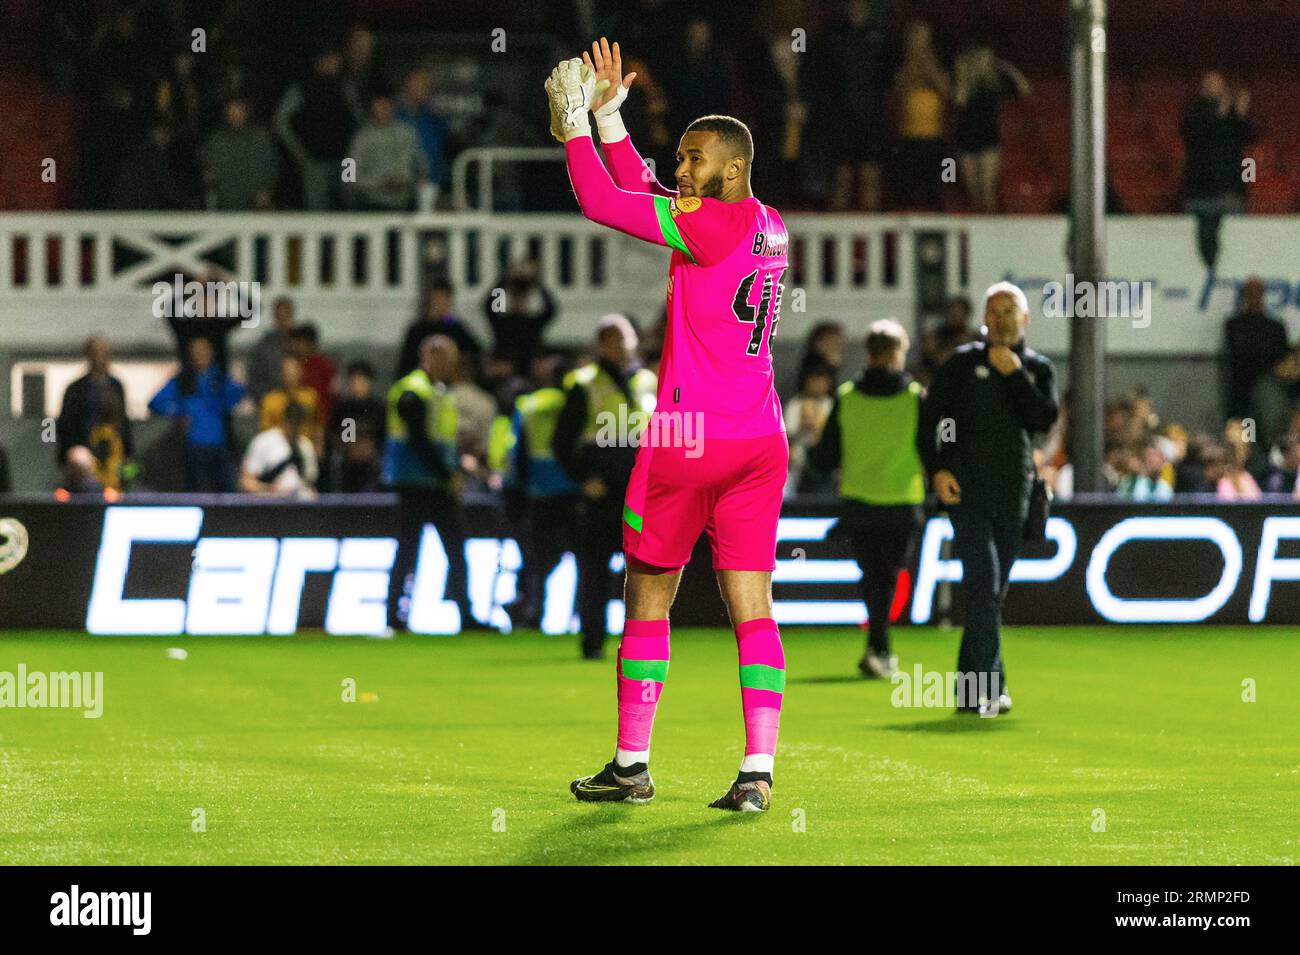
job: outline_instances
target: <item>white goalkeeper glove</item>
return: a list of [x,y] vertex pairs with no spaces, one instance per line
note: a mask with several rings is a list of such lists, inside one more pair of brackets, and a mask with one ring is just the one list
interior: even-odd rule
[[589,113],[590,106],[596,94],[597,83],[595,73],[578,58],[572,58],[557,65],[544,85],[549,101],[552,135],[562,143],[581,135],[591,136]]

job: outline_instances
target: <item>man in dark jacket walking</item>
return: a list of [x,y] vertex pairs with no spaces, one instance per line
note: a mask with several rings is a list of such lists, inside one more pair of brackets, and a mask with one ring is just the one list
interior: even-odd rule
[[966,620],[958,659],[957,710],[994,716],[1011,708],[1000,648],[1000,617],[1012,567],[1022,539],[1033,479],[1032,435],[1046,431],[1057,418],[1058,404],[1053,367],[1048,359],[1025,346],[1024,332],[1030,318],[1025,293],[1009,282],[991,285],[984,300],[984,339],[958,348],[936,374],[921,408],[917,446],[940,502],[948,509],[955,534],[955,551],[962,564]]

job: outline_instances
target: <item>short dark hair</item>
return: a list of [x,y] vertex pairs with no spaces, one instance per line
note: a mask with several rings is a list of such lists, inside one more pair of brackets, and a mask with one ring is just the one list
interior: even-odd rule
[[365,359],[354,359],[347,364],[345,373],[345,377],[351,377],[354,375],[360,375],[370,380],[374,380],[376,376],[375,368],[372,363]]
[[314,323],[305,323],[294,328],[290,333],[290,338],[292,339],[310,342],[314,345],[319,343],[319,332]]
[[732,152],[732,156],[744,159],[747,165],[752,166],[754,154],[753,136],[745,123],[731,116],[714,114],[701,117],[689,124],[686,133],[697,131],[716,133]]

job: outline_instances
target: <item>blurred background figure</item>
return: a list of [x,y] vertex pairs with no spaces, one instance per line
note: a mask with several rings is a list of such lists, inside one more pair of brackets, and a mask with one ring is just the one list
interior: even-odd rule
[[1030,86],[1024,76],[1011,64],[997,58],[988,46],[977,46],[968,49],[956,60],[953,99],[957,111],[956,138],[960,163],[960,175],[971,207],[977,211],[990,213],[998,211],[998,195],[1000,172],[1000,113],[1003,100],[1029,94]]
[[538,264],[534,259],[523,259],[512,263],[499,283],[486,294],[483,306],[484,316],[493,334],[495,352],[510,357],[516,369],[527,369],[543,345],[547,327],[556,319],[557,311],[554,299],[541,281]]
[[234,96],[223,105],[224,126],[210,135],[204,143],[201,156],[207,196],[205,206],[211,211],[230,211],[264,210],[273,207],[274,192],[280,172],[280,157],[269,130],[263,126],[249,123],[249,106],[243,98]]
[[810,461],[828,473],[838,471],[841,521],[837,531],[848,538],[862,574],[861,587],[867,612],[868,641],[858,669],[864,676],[890,679],[897,670],[897,658],[892,651],[889,629],[898,577],[905,564],[922,519],[921,505],[926,494],[925,477],[918,449],[918,424],[922,389],[905,370],[910,341],[900,323],[887,319],[872,323],[865,342],[866,367],[857,381],[841,384],[822,438],[809,454]]
[[918,20],[910,23],[905,32],[903,60],[894,77],[894,93],[897,117],[897,139],[895,145],[895,197],[899,206],[905,209],[938,210],[942,205],[942,164],[944,157],[944,116],[951,96],[951,82],[933,47],[931,29],[927,23]]
[[323,473],[328,479],[322,489],[343,493],[371,492],[380,489],[380,458],[385,432],[385,405],[375,392],[375,369],[367,360],[357,359],[349,363],[345,372],[345,388],[334,405],[331,419],[326,431],[326,466]]
[[316,496],[316,483],[318,476],[318,458],[309,430],[311,419],[309,412],[300,404],[293,402],[286,407],[277,424],[261,432],[250,442],[243,459],[240,480],[240,490],[256,494],[310,500]]
[[126,396],[122,382],[110,373],[111,351],[106,338],[95,336],[86,340],[83,350],[87,365],[86,374],[72,382],[65,390],[56,429],[58,456],[61,463],[66,459],[69,449],[76,446],[90,449],[96,458],[96,467],[102,485],[121,491],[125,478],[124,471],[133,455],[131,424],[126,415]]
[[785,426],[790,447],[789,471],[785,492],[787,499],[802,493],[828,493],[832,488],[829,471],[809,460],[808,452],[821,439],[835,401],[835,371],[826,361],[805,363],[796,395],[787,402],[784,411]]
[[564,380],[565,399],[553,438],[553,454],[571,483],[579,489],[580,497],[576,504],[578,541],[579,607],[582,657],[601,660],[607,631],[606,607],[614,585],[609,560],[622,550],[623,505],[638,448],[622,434],[614,441],[601,438],[602,430],[608,435],[611,422],[628,421],[631,413],[653,410],[657,385],[654,373],[637,365],[638,336],[630,321],[624,315],[610,314],[598,320],[595,338],[595,358],[570,372]]
[[418,189],[430,181],[430,168],[424,145],[416,128],[410,124],[398,120],[393,95],[386,86],[374,86],[369,91],[369,110],[367,120],[354,135],[348,148],[348,156],[356,161],[356,179],[349,194],[352,208],[362,211],[409,211],[415,208]]
[[196,337],[189,340],[187,361],[180,373],[168,381],[149,403],[149,409],[154,415],[174,418],[183,432],[183,469],[185,490],[193,492],[226,493],[233,491],[236,485],[229,429],[229,416],[244,395],[244,388],[230,378],[222,367],[214,362],[214,346],[206,338]]
[[1257,130],[1246,117],[1250,102],[1250,92],[1245,89],[1231,90],[1220,72],[1208,71],[1202,76],[1199,94],[1189,108],[1182,122],[1181,133],[1186,155],[1184,166],[1184,211],[1195,216],[1198,222],[1198,248],[1206,268],[1215,269],[1219,254],[1219,233],[1223,215],[1245,212],[1246,205],[1246,181],[1243,175],[1242,160],[1245,148],[1257,139]]

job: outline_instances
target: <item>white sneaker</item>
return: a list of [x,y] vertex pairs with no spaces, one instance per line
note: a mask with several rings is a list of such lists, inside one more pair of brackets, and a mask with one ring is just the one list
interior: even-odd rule
[[860,670],[866,675],[888,680],[897,672],[898,658],[892,655],[888,656],[869,653],[862,658],[859,664]]

